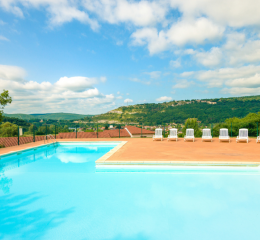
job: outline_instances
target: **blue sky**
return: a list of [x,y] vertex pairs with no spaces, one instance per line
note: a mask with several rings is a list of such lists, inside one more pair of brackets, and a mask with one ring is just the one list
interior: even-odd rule
[[150,102],[160,102],[174,100],[253,95],[260,94],[260,17],[258,11],[260,4],[257,0],[238,1],[210,0],[169,0],[153,1],[105,0],[0,0],[0,91],[7,88],[13,98],[13,103],[5,108],[6,113],[26,113],[67,112],[87,114],[103,113],[123,105]]

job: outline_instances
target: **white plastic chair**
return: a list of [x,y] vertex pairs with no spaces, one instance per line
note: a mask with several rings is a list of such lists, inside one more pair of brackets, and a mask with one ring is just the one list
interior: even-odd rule
[[220,128],[219,142],[223,140],[223,141],[227,141],[228,140],[230,144],[230,138],[228,133],[228,129],[224,128],[222,128],[221,130]]
[[258,136],[256,140],[256,143],[260,142],[260,136]]
[[194,129],[186,129],[186,134],[184,138],[184,141],[189,140],[193,140],[194,143],[195,139],[194,134]]
[[206,128],[208,129],[203,129],[202,136],[202,141],[205,140],[210,140],[212,143],[212,140],[211,129],[210,129]]
[[155,135],[153,136],[153,140],[161,140],[162,142],[163,138],[162,133],[162,129],[158,128],[159,129],[155,129]]
[[243,141],[247,141],[247,144],[249,140],[248,135],[248,129],[242,128],[244,129],[239,129],[239,136],[237,136],[236,142]]
[[177,135],[178,130],[176,128],[172,128],[171,130],[170,128],[170,133],[167,140],[169,141],[170,140],[176,140],[177,142],[178,138],[178,133]]

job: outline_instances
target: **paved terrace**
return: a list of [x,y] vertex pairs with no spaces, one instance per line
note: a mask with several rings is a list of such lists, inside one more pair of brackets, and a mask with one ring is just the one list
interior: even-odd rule
[[[65,141],[110,141],[127,141],[127,143],[111,156],[107,158],[100,159],[99,163],[134,162],[138,163],[143,162],[182,162],[193,163],[197,162],[202,163],[260,163],[260,143],[256,144],[255,139],[251,139],[249,143],[236,143],[234,137],[231,141],[231,143],[225,142],[219,143],[218,139],[213,139],[213,142],[202,142],[201,139],[196,139],[195,142],[185,142],[182,138],[177,142],[173,141],[167,142],[167,140],[161,141],[154,141],[150,138],[145,139],[145,138],[110,138],[106,139],[59,139],[60,142]],[[38,146],[44,144],[43,140],[38,142],[25,144],[18,146],[11,147],[0,149],[0,154],[4,154],[10,152]]]

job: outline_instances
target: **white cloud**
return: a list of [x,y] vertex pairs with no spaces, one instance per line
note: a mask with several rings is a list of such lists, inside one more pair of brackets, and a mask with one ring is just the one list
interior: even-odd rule
[[0,92],[4,89],[9,90],[10,94],[13,99],[13,103],[5,108],[6,111],[16,113],[21,112],[25,113],[46,112],[58,112],[62,111],[66,112],[85,113],[99,113],[108,109],[114,105],[115,98],[113,94],[105,95],[99,92],[99,90],[93,85],[99,82],[98,78],[76,77],[62,77],[56,83],[45,82],[39,83],[35,81],[29,81],[25,80],[26,72],[25,70],[19,67],[13,66],[0,65]]
[[188,77],[194,74],[194,71],[189,71],[191,72],[184,72],[179,75],[182,77]]
[[24,81],[25,75],[26,77],[26,72],[23,68],[15,66],[4,65],[0,65],[0,79],[3,79],[17,81]]
[[172,99],[172,97],[163,96],[161,97],[156,99],[157,102],[162,102],[171,101]]
[[227,55],[228,63],[232,65],[259,62],[260,60],[260,40],[247,39],[246,41],[246,35],[239,33],[232,33],[227,36],[227,42],[224,44],[223,49]]
[[171,42],[177,45],[183,45],[189,43],[194,43],[198,44],[202,43],[206,40],[214,40],[214,39],[222,37],[224,30],[224,28],[215,24],[206,18],[202,17],[201,18],[188,20],[184,20],[180,21],[175,24],[172,25],[172,26],[167,33],[168,37],[170,41]]
[[171,87],[175,89],[179,88],[182,89],[190,87],[193,83],[194,85],[194,82],[192,81],[188,81],[185,79],[181,80],[179,80],[176,84]]
[[231,0],[227,1],[223,0],[188,0],[184,1],[180,0],[170,0],[171,6],[177,8],[182,12],[185,17],[190,18],[198,16],[206,16],[213,21],[223,25],[227,25],[233,27],[240,27],[252,25],[259,25],[260,21],[260,17],[258,13],[258,8],[259,0],[252,0],[244,1],[246,0],[239,1],[239,5],[237,0]]
[[127,98],[129,99],[125,99],[124,102],[125,103],[132,103],[133,101],[134,100]]
[[195,55],[194,55],[198,62],[207,67],[219,66],[218,65],[220,64],[222,56],[222,52],[219,48],[215,47],[212,47],[210,51],[206,52],[196,52]]
[[77,76],[79,77],[70,77],[72,78],[64,77],[60,78],[55,84],[56,87],[66,90],[69,90],[77,92],[81,92],[83,91],[87,88],[93,88],[93,85],[98,83],[98,81],[97,80],[92,78],[83,77]]
[[243,88],[236,87],[232,88],[224,88],[220,91],[225,94],[230,94],[236,96],[242,96],[255,95],[259,95],[260,89],[260,87],[256,88]]
[[4,9],[5,11],[10,12],[14,14],[19,17],[23,17],[24,16],[22,10],[17,6],[15,6],[19,4],[19,1],[15,1],[11,0],[12,1],[6,0],[0,0],[0,7]]
[[121,96],[119,96],[115,98],[119,99],[123,99],[123,97]]
[[256,73],[255,75],[247,78],[241,78],[229,80],[225,82],[225,85],[231,87],[242,87],[255,88],[260,87],[260,73]]
[[[235,95],[250,95],[259,94],[258,89],[259,91],[260,85],[260,66],[248,65],[250,66],[246,66],[234,68],[222,68],[215,70],[211,70],[194,72],[190,77],[191,78],[198,80],[205,83],[207,87],[212,88],[219,87],[217,88],[222,88],[221,92],[223,93]],[[178,83],[173,87],[182,86],[182,82],[179,86]],[[183,80],[184,87],[187,80]],[[185,72],[179,75],[186,75]]]
[[119,40],[117,42],[116,40],[116,45],[121,46],[123,45],[123,41]]
[[148,45],[148,49],[151,55],[159,52],[164,51],[169,48],[169,43],[167,39],[166,38],[164,30],[158,33],[158,32],[156,28],[142,28],[144,29],[139,29],[132,34],[131,37],[133,41],[132,40],[132,44],[136,46],[140,45],[144,45],[146,44]]
[[217,80],[222,82],[223,81],[239,78],[247,78],[255,75],[255,74],[260,72],[260,66],[248,65],[250,66],[245,66],[237,68],[221,68],[216,70],[200,71],[196,73],[196,77],[198,80],[208,82]]
[[130,78],[129,77],[130,81],[141,83],[146,85],[150,85],[152,83],[149,81],[143,81],[137,78]]
[[214,67],[222,65],[223,66],[239,66],[250,63],[260,62],[260,40],[254,39],[247,39],[244,33],[233,32],[226,35],[226,42],[222,46],[218,47],[212,47],[209,51],[189,49],[183,51],[184,54],[189,54],[201,64],[207,67]]
[[222,37],[224,32],[224,28],[213,23],[205,18],[200,18],[196,19],[189,20],[183,20],[173,24],[168,30],[161,30],[159,33],[156,28],[147,28],[139,29],[130,36],[133,38],[132,45],[143,45],[147,44],[150,54],[154,54],[168,49],[175,45],[180,46],[190,43],[202,44],[207,40],[214,40]]
[[[0,35],[0,42],[1,40],[4,41],[9,41],[9,39],[5,37]],[[0,23],[0,25],[1,25],[1,24]]]
[[159,71],[154,71],[150,72],[144,72],[144,74],[146,74],[150,76],[150,78],[155,79],[156,79],[160,78],[161,74],[161,72]]
[[99,18],[112,24],[116,24],[124,22],[127,23],[131,23],[137,26],[146,26],[153,25],[157,23],[165,20],[165,15],[168,10],[167,5],[162,2],[150,1],[152,2],[142,0],[140,1],[115,0],[94,0],[96,1],[88,0],[84,0],[83,3],[84,7],[89,11],[98,15]]
[[104,83],[105,81],[106,83],[107,79],[105,76],[101,76],[103,77],[100,77],[100,81]]
[[171,68],[177,68],[181,67],[181,64],[180,59],[176,59],[178,60],[171,60],[170,63],[169,62]]
[[90,19],[88,13],[82,10],[78,1],[60,0],[56,1],[48,0],[10,0],[12,1],[6,0],[0,0],[0,5],[4,10],[12,13],[19,17],[23,18],[24,16],[23,12],[20,7],[21,5],[25,8],[34,8],[39,9],[43,8],[47,11],[49,18],[50,25],[53,26],[60,25],[64,23],[73,21],[74,19],[86,24],[89,24],[92,29],[96,31],[99,27],[97,20]]

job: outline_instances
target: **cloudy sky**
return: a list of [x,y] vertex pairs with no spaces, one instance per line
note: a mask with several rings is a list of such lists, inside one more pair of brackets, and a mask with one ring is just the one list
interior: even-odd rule
[[185,99],[256,95],[260,93],[260,0],[174,0],[142,1],[126,0],[0,0],[0,91],[7,88],[13,98],[13,103],[4,110],[8,113],[35,113],[66,112],[88,114],[102,113],[122,105]]

